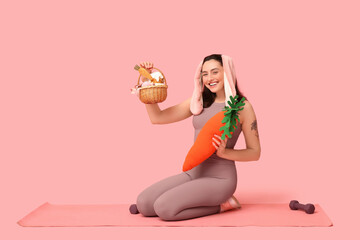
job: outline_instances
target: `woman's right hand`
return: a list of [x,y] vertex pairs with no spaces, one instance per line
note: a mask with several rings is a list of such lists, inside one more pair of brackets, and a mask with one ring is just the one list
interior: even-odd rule
[[151,71],[153,68],[153,63],[151,62],[141,62],[140,65],[140,67],[145,68],[150,74],[151,72]]

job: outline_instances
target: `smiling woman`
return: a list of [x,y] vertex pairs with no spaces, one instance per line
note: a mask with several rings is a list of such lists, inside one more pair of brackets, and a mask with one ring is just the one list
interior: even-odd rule
[[[215,60],[211,60],[203,64],[202,76],[201,74],[204,83],[209,89],[210,91],[215,92],[219,92],[219,89],[222,89],[223,85],[223,70],[221,66],[220,65],[221,69],[218,67],[213,68],[209,71],[206,70],[207,68],[219,65],[219,64],[220,63]],[[219,99],[222,96],[218,96]]]
[[[201,80],[203,87],[206,86],[203,90],[202,96],[203,98],[203,104],[204,108],[210,107],[213,102],[225,102],[224,79],[224,72],[223,63],[221,55],[217,54],[213,54],[204,58],[203,62],[204,62],[201,72]],[[244,96],[246,100],[247,99],[238,88],[236,76],[235,77],[235,85],[236,95],[238,95],[241,100]]]
[[219,61],[212,59],[205,62],[204,63],[202,69],[202,74],[201,74],[203,85],[207,87],[207,89],[216,94],[217,96],[217,102],[224,102],[225,100],[225,94],[223,90],[222,92],[224,85],[224,70]]
[[[140,213],[144,216],[158,216],[164,220],[184,220],[223,212],[228,210],[240,208],[240,204],[233,195],[237,185],[237,177],[235,161],[254,161],[259,159],[260,148],[259,139],[253,134],[254,124],[248,124],[255,120],[254,111],[244,95],[238,90],[234,64],[231,57],[224,55],[214,54],[206,57],[202,60],[196,69],[194,80],[194,88],[193,95],[181,103],[171,107],[161,110],[157,104],[145,104],[150,119],[153,124],[164,124],[176,122],[193,116],[194,140],[205,137],[208,144],[201,152],[211,148],[214,153],[210,153],[205,160],[197,165],[190,164],[190,168],[185,167],[183,172],[169,177],[153,184],[141,192],[138,196],[136,204],[131,205],[130,212],[134,214]],[[222,138],[218,135],[198,135],[204,127],[208,121],[218,114],[222,118],[218,113],[228,106],[228,101],[236,95],[245,103],[244,108],[239,115],[236,128],[229,139]],[[233,149],[242,130],[247,144],[247,149],[237,150]],[[139,65],[151,70],[153,63],[145,62]]]

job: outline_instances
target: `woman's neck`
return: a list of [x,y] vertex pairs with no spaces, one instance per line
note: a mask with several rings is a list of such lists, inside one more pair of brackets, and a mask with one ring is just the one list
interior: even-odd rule
[[225,95],[225,91],[223,88],[223,90],[216,93],[215,103],[216,102],[225,102],[226,100]]

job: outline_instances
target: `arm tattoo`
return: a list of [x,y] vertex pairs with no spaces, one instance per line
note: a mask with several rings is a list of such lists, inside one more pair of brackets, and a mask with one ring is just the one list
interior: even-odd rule
[[259,139],[259,135],[257,127],[257,120],[256,119],[252,122],[251,126],[251,130],[255,130],[255,134]]

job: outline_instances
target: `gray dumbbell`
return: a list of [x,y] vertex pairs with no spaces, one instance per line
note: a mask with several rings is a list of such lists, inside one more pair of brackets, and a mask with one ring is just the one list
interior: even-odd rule
[[132,204],[129,209],[129,210],[131,214],[138,214],[139,212],[137,208],[136,204]]
[[296,210],[300,209],[306,212],[306,213],[310,214],[314,213],[315,210],[315,206],[314,205],[309,203],[305,205],[304,204],[300,204],[297,200],[292,200],[289,205],[289,206],[292,210]]

